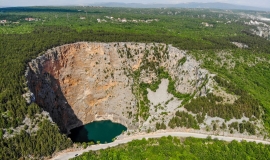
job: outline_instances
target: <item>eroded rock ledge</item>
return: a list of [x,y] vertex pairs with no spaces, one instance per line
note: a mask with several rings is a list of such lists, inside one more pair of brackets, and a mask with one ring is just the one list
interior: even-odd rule
[[[109,119],[127,126],[128,129],[136,129],[141,126],[155,126],[148,121],[139,122],[136,116],[138,109],[137,104],[138,100],[133,92],[134,79],[133,72],[136,71],[147,61],[159,66],[153,67],[163,67],[175,81],[175,87],[178,92],[199,95],[201,96],[206,94],[206,90],[211,90],[210,81],[205,83],[209,73],[205,70],[200,68],[198,63],[190,57],[186,55],[185,51],[181,51],[171,46],[163,44],[125,43],[98,43],[78,42],[80,43],[69,44],[57,47],[49,50],[43,55],[31,61],[27,70],[27,76],[29,89],[35,96],[36,103],[49,113],[52,118],[58,125],[63,132],[67,132],[71,129],[96,120]],[[156,73],[151,70],[151,67],[145,67],[139,71],[141,75],[139,79],[140,82],[150,83],[158,78]],[[164,118],[169,120],[176,110],[168,110],[169,114]],[[185,61],[181,61],[185,56]]]

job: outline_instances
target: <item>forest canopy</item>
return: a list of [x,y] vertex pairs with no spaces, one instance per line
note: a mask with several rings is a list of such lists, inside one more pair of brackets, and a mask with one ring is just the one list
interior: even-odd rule
[[255,142],[237,141],[228,142],[216,140],[209,137],[207,139],[185,138],[187,139],[169,136],[156,139],[151,139],[134,140],[131,142],[115,147],[104,149],[98,151],[94,151],[86,152],[72,160],[97,159],[105,160],[108,159],[129,159],[133,160],[146,159],[185,159],[204,160],[227,159],[268,159],[270,155],[270,145],[256,144]]
[[[250,31],[255,27],[244,24],[251,19],[241,17],[237,11],[228,12],[220,10],[200,9],[138,9],[116,8],[80,7],[24,7],[22,8],[1,8],[0,20],[5,20],[9,22],[0,24],[0,132],[0,159],[13,159],[50,156],[54,152],[73,146],[71,140],[61,133],[56,125],[45,119],[36,120],[42,111],[36,103],[28,104],[22,95],[27,91],[25,72],[28,62],[40,55],[48,49],[61,45],[80,41],[103,42],[143,42],[148,43],[152,42],[170,44],[182,50],[188,50],[191,55],[202,62],[203,67],[217,74],[224,81],[220,81],[229,92],[237,94],[236,90],[229,89],[237,89],[243,97],[237,105],[241,106],[243,100],[247,107],[252,105],[252,109],[243,108],[238,112],[234,112],[229,105],[229,112],[218,111],[224,118],[231,117],[240,117],[243,110],[247,111],[247,116],[260,118],[258,111],[258,103],[263,109],[264,113],[262,117],[267,131],[270,132],[270,92],[269,88],[270,84],[270,66],[269,62],[270,42],[266,38],[255,35]],[[131,153],[135,154],[134,159],[140,159],[150,155],[153,159],[157,156],[164,157],[199,159],[219,159],[224,156],[230,159],[266,159],[270,158],[268,145],[234,141],[230,143],[189,138],[183,141],[176,138],[169,137],[147,141],[134,141],[123,147],[115,148],[88,153],[82,156],[94,158],[106,157],[127,158]],[[206,103],[205,99],[201,98],[186,105],[188,110],[196,112],[195,106],[200,103],[206,106],[205,110],[211,114],[216,112],[216,105],[210,102]],[[216,53],[224,50],[231,53],[227,58],[235,61],[234,69],[227,63],[214,63],[219,58]],[[26,116],[36,122],[16,134],[16,127],[21,126]],[[249,48],[239,48],[231,42],[245,43]],[[172,121],[170,126],[176,126],[178,120],[177,116]],[[39,130],[32,133],[27,131],[38,126]],[[3,136],[7,133],[14,136],[7,138]],[[158,124],[159,128],[164,128],[164,124]],[[244,11],[245,14],[252,14],[253,12]],[[206,23],[212,25],[212,27],[205,27]],[[140,150],[148,150],[143,155]],[[209,94],[209,99],[216,99]],[[192,128],[197,128],[195,121]],[[193,122],[193,117],[188,118]],[[184,59],[178,63],[184,63]],[[155,147],[154,143],[160,144]],[[33,21],[28,20],[33,17]],[[226,81],[231,81],[227,85]],[[124,24],[123,19],[127,20]],[[125,152],[128,148],[129,152]]]

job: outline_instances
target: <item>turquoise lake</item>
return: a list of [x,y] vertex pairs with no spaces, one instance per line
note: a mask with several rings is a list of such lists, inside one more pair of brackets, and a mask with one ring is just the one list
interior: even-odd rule
[[83,126],[78,127],[71,130],[71,134],[68,136],[71,138],[73,142],[89,142],[94,141],[92,142],[97,143],[97,141],[100,141],[100,143],[108,143],[113,141],[111,140],[122,133],[122,132],[127,130],[128,129],[124,126],[118,123],[113,123],[112,121],[108,120],[104,121],[95,121],[90,123]]

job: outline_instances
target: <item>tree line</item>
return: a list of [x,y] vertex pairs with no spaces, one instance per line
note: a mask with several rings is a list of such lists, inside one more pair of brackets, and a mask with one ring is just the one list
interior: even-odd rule
[[123,144],[119,146],[96,151],[92,151],[86,152],[81,155],[77,157],[73,158],[73,160],[96,159],[102,160],[113,159],[123,159],[127,160],[130,159],[134,160],[145,159],[181,159],[202,160],[237,159],[269,159],[270,154],[270,145],[257,144],[254,142],[248,142],[244,141],[238,142],[234,140],[231,142],[220,141],[209,137],[207,139],[187,138],[181,138],[169,136],[157,139],[149,138],[151,139],[134,140],[126,144]]

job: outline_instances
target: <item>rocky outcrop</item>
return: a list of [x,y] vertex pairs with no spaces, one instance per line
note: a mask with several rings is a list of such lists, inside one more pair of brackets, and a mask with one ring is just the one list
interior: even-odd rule
[[[56,122],[62,131],[68,133],[70,129],[74,128],[93,121],[108,119],[123,124],[129,129],[135,129],[139,127],[139,123],[136,119],[136,115],[138,111],[136,97],[132,87],[135,82],[133,73],[143,65],[148,63],[156,68],[160,67],[164,67],[175,81],[177,91],[183,93],[196,93],[197,96],[202,96],[206,94],[207,87],[209,84],[207,80],[209,75],[208,71],[201,69],[198,62],[186,55],[185,51],[181,51],[173,47],[162,44],[122,43],[93,43],[81,42],[79,43],[69,44],[57,47],[49,50],[43,55],[31,61],[26,74],[30,91],[34,94],[34,99],[39,106],[49,112],[54,122]],[[146,66],[138,71],[141,73],[139,79],[140,82],[150,83],[157,78],[157,74],[151,70],[151,68]],[[185,61],[180,62],[185,56]]]

